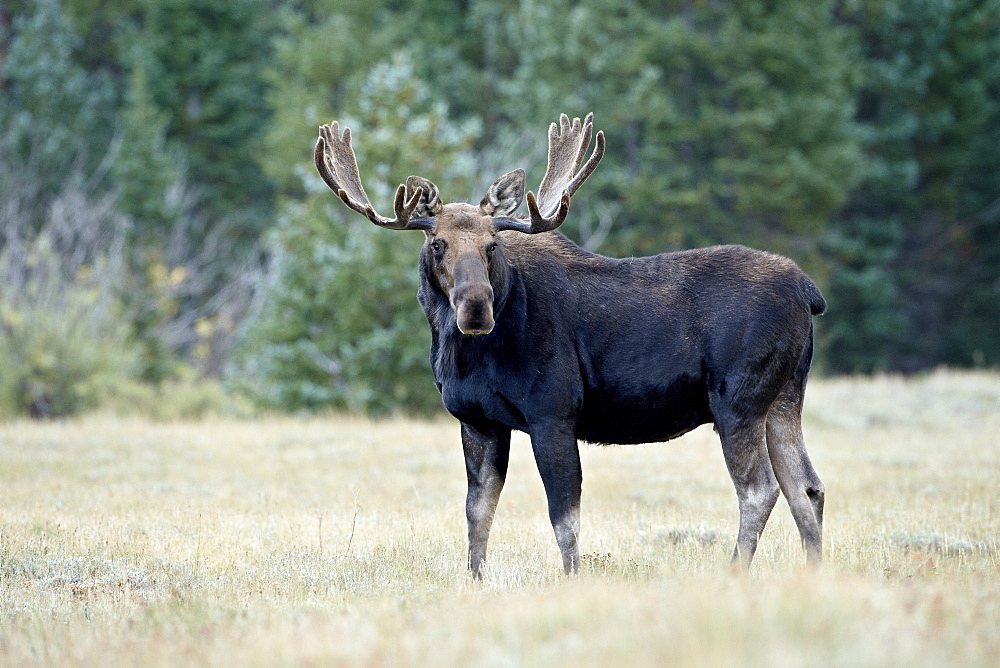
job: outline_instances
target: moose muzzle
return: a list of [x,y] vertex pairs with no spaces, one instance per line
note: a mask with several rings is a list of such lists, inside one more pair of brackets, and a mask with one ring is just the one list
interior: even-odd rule
[[462,258],[456,263],[453,276],[455,281],[454,286],[449,294],[449,299],[456,314],[457,324],[461,332],[468,335],[488,334],[494,329],[493,307],[494,293],[488,278],[487,267],[484,261],[478,257]]

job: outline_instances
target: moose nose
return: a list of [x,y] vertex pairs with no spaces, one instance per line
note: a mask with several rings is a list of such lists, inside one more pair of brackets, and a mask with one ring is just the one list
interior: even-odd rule
[[455,263],[454,274],[455,283],[449,294],[451,304],[456,314],[457,325],[462,333],[471,335],[488,334],[494,329],[493,306],[494,293],[489,280],[487,266],[479,256],[470,254],[462,257]]
[[493,290],[489,283],[484,284],[466,285],[457,286],[452,292],[451,300],[456,313],[457,325],[461,332],[468,335],[489,334],[493,329],[495,324],[493,316]]

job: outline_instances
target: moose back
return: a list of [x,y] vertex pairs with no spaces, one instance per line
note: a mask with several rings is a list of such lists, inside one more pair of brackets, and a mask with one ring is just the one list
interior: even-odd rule
[[585,251],[555,230],[567,217],[571,197],[598,165],[605,148],[603,132],[597,132],[593,154],[583,163],[593,135],[592,114],[581,121],[563,116],[549,127],[548,165],[537,195],[527,192],[527,216],[515,213],[525,198],[525,171],[518,169],[496,179],[478,205],[442,202],[435,184],[413,175],[396,192],[392,219],[375,212],[361,182],[348,128],[341,133],[337,123],[321,127],[314,158],[321,177],[346,205],[383,228],[422,231],[426,237],[419,259],[420,285],[418,297],[432,331],[430,362],[446,409],[460,421],[468,481],[467,508],[470,571],[480,578],[492,521],[507,471],[512,429],[528,433],[547,497],[549,515],[567,574],[579,570],[581,471],[578,440],[621,445],[669,440],[705,423],[714,423],[737,495],[740,521],[732,563],[747,569],[779,492],[786,497],[811,564],[821,561],[824,487],[807,456],[800,421],[805,386],[813,350],[812,316],[824,313],[826,304],[816,285],[790,259],[740,246],[720,246],[639,258],[613,259]]

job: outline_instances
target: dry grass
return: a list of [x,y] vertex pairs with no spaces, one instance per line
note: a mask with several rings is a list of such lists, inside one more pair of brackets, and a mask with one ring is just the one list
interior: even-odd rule
[[749,579],[725,574],[736,525],[735,497],[713,432],[704,428],[668,445],[584,449],[584,574],[564,579],[527,440],[516,439],[483,584],[471,583],[464,572],[464,469],[455,423],[371,422],[350,418],[161,424],[96,417],[65,424],[16,423],[0,426],[0,665],[553,665],[916,665],[996,665],[1000,647],[1000,375],[939,372],[925,378],[816,381],[807,400],[806,431],[814,462],[828,487],[827,564],[819,573],[808,571],[785,503],[777,505]]

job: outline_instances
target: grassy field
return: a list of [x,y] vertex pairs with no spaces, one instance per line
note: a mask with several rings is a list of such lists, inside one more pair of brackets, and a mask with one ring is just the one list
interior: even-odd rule
[[705,427],[671,443],[636,447],[585,447],[582,550],[586,555],[580,577],[564,578],[528,441],[516,438],[508,481],[498,510],[484,582],[475,584],[465,575],[464,472],[457,423],[342,418],[164,423],[97,417],[66,423],[0,424],[0,665],[442,665],[941,666],[997,666],[1000,644],[1000,374],[941,372],[922,378],[814,381],[807,400],[806,435],[813,461],[827,486],[826,566],[809,572],[786,505],[780,501],[763,536],[751,577],[726,573],[737,522],[735,498],[714,433]]

